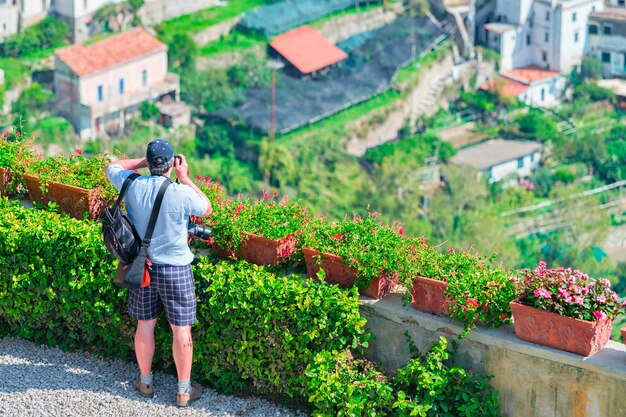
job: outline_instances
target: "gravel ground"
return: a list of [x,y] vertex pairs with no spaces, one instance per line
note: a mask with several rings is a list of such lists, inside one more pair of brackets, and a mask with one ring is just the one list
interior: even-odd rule
[[83,353],[65,353],[58,349],[38,346],[28,342],[12,338],[0,339],[0,417],[91,416],[210,416],[214,417],[249,416],[269,417],[306,416],[304,414],[288,410],[258,398],[241,398],[222,395],[210,389],[205,389],[203,396],[186,409],[177,408],[175,402],[176,378],[171,375],[160,373],[154,374],[155,396],[151,399],[143,399],[135,392],[134,381],[137,375],[136,365],[106,360]]

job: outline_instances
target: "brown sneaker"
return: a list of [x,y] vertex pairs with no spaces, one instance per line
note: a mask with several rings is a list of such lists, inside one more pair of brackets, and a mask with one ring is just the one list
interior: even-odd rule
[[192,385],[192,393],[177,393],[176,398],[176,404],[180,407],[187,407],[189,403],[196,400],[202,396],[203,392],[203,387],[195,381]]
[[146,398],[150,398],[153,397],[154,392],[153,385],[151,384],[146,384],[142,383],[139,377],[135,380],[135,386],[138,391],[139,395]]

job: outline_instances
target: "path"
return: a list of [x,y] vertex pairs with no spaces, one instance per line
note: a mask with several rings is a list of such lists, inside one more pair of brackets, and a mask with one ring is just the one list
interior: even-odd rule
[[143,399],[136,393],[133,382],[137,374],[136,366],[119,361],[104,360],[85,353],[65,353],[57,349],[38,346],[28,342],[12,338],[0,339],[0,417],[60,417],[109,416],[113,417],[138,416],[153,416],[262,417],[275,417],[306,416],[302,413],[290,411],[258,398],[243,398],[221,395],[210,389],[206,389],[204,395],[187,409],[177,408],[174,403],[175,376],[161,373],[155,373],[155,398]]

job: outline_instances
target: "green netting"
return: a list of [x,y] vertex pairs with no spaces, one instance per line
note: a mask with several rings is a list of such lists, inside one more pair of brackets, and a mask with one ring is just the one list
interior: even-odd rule
[[286,0],[279,3],[263,6],[254,11],[245,14],[240,24],[244,28],[262,33],[266,36],[273,36],[306,23],[354,6],[367,3],[371,4],[379,2],[378,0],[371,0],[367,2],[359,0]]
[[[392,86],[394,76],[398,70],[429,49],[444,35],[442,30],[424,15],[413,19],[403,17],[377,30],[359,34],[338,45],[350,55],[325,75],[317,78],[295,78],[284,72],[277,72],[275,111],[275,127],[277,132],[286,132],[321,119],[369,98],[388,89]],[[219,110],[213,114],[219,117],[243,121],[248,126],[267,132],[270,126],[271,88],[257,88],[244,92],[242,100],[231,107]]]

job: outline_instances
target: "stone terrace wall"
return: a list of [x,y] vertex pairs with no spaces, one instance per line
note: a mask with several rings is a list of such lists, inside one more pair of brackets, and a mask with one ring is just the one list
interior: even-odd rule
[[[515,336],[513,326],[503,328],[476,328],[461,342],[455,363],[465,368],[493,375],[492,384],[498,390],[502,413],[510,417],[626,417],[626,349],[623,344],[611,341],[603,350],[588,358],[522,341]],[[365,353],[368,359],[382,363],[384,370],[390,372],[405,364],[411,356],[405,334],[407,330],[418,349],[426,349],[441,336],[456,340],[455,335],[462,331],[462,325],[450,319],[416,311],[410,304],[403,307],[400,294],[394,292],[380,301],[362,297],[361,313],[367,318],[369,330],[376,336]]]

